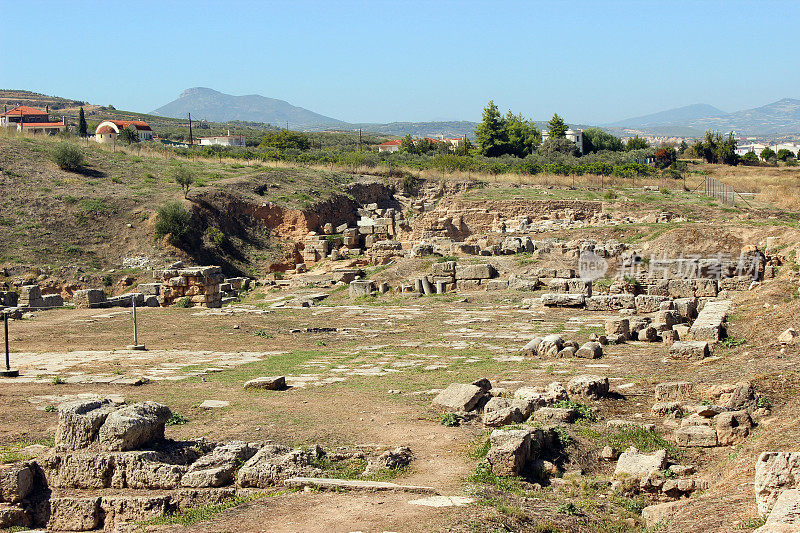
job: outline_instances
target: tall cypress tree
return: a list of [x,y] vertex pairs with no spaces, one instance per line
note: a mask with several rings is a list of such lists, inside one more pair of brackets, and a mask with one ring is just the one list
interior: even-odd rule
[[88,133],[88,127],[86,121],[83,107],[81,107],[79,111],[79,120],[78,133],[80,137],[86,137]]

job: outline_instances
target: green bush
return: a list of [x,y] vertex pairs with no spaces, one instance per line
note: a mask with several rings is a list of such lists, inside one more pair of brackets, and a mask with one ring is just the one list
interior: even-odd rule
[[188,418],[181,414],[176,412],[172,412],[171,416],[165,423],[166,426],[181,425],[188,423]]
[[84,163],[84,157],[82,151],[76,146],[67,142],[62,142],[54,149],[52,156],[53,161],[58,165],[60,169],[73,172],[80,170]]
[[158,209],[155,224],[155,230],[156,236],[160,238],[168,235],[172,235],[172,240],[176,242],[182,240],[189,232],[191,225],[191,215],[185,207],[181,203],[172,201],[165,204]]
[[440,422],[443,426],[450,427],[455,427],[459,426],[461,421],[461,417],[455,413],[446,413],[441,416]]
[[183,308],[191,308],[192,306],[192,302],[190,297],[186,296],[186,297],[181,298],[174,304],[176,307]]

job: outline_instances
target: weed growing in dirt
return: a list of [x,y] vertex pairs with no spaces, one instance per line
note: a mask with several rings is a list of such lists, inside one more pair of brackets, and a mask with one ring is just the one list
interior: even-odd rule
[[745,519],[741,521],[737,527],[737,529],[744,530],[751,530],[756,529],[762,526],[766,523],[767,517],[769,515],[765,515],[758,517]]
[[443,426],[448,427],[458,427],[461,421],[461,417],[455,413],[446,413],[441,416],[440,422]]
[[595,421],[595,415],[590,408],[578,402],[570,400],[561,400],[554,405],[555,408],[572,409],[577,412],[577,418],[591,422]]
[[173,412],[170,418],[165,423],[166,426],[183,425],[189,422],[188,418],[181,414],[176,412]]
[[559,505],[557,509],[558,513],[565,514],[571,516],[576,516],[581,514],[581,509],[571,502],[567,502]]
[[183,297],[176,301],[175,305],[174,303],[175,307],[184,308],[191,308],[192,306],[191,298],[189,297]]
[[258,329],[253,332],[253,335],[259,337],[269,339],[273,338],[273,335],[268,332],[267,330],[263,329]]
[[486,433],[471,442],[467,454],[471,459],[484,459],[488,453],[491,447],[490,434]]
[[56,385],[64,384],[65,382],[60,376],[56,376],[51,379],[51,384]]
[[626,510],[634,515],[639,516],[642,510],[648,504],[643,495],[635,498],[628,498],[620,496],[614,496],[612,499],[612,503]]
[[725,337],[721,342],[722,345],[726,347],[735,347],[740,346],[746,344],[747,341],[744,339],[732,337]]

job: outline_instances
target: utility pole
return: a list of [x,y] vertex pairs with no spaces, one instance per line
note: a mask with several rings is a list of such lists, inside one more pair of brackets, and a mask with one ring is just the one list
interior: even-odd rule
[[191,115],[191,113],[188,114],[189,124],[189,138],[190,136],[189,143],[190,147],[193,146],[192,126]]

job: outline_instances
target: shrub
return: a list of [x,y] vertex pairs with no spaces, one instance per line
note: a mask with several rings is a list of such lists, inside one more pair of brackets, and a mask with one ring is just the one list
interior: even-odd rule
[[178,202],[168,202],[158,209],[155,225],[155,230],[156,236],[160,238],[170,234],[174,242],[180,241],[189,233],[191,220],[191,215],[185,207]]
[[455,413],[446,413],[441,417],[440,422],[443,426],[450,427],[456,427],[460,425],[461,417]]
[[188,418],[181,414],[176,412],[172,412],[171,416],[165,423],[166,426],[181,425],[185,424],[189,421]]
[[182,165],[176,168],[174,172],[174,181],[180,186],[184,193],[184,197],[187,198],[189,190],[191,186],[195,181],[195,179],[192,173],[189,169]]
[[84,163],[84,159],[82,151],[78,147],[66,142],[62,142],[54,149],[52,156],[53,161],[58,165],[60,169],[73,172],[80,170]]
[[176,307],[183,308],[191,308],[192,306],[192,302],[190,297],[186,296],[186,297],[181,298],[174,304]]

